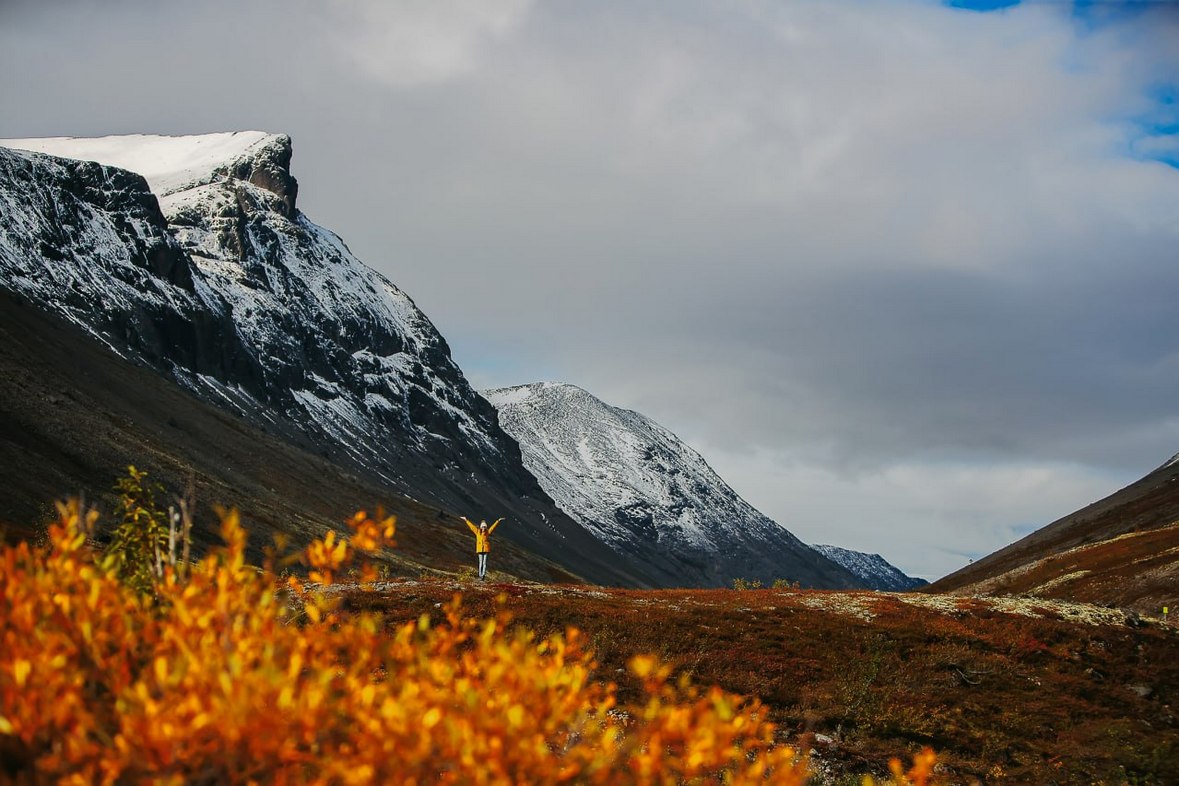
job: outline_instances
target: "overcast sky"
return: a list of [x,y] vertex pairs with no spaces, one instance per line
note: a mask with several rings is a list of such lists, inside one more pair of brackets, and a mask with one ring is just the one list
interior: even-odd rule
[[1140,477],[1179,450],[1179,7],[1171,3],[965,3],[1007,7],[984,11],[935,2],[635,2],[215,0],[208,2],[2,0],[0,21],[0,137],[269,130],[293,136],[301,208],[414,298],[448,339],[459,364],[478,388],[552,379],[576,383],[610,403],[641,411],[686,439],[742,496],[805,540],[879,552],[910,573],[934,579]]

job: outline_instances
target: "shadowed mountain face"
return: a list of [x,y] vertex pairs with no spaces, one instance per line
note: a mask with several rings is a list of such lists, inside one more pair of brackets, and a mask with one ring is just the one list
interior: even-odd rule
[[929,591],[962,594],[1024,594],[1126,607],[1157,614],[1163,606],[1175,606],[1179,593],[1179,461],[1177,457],[1130,486],[1061,519],[992,554],[929,585]]
[[[404,293],[358,261],[336,235],[310,222],[296,207],[297,184],[290,174],[291,141],[285,136],[245,132],[194,137],[115,137],[96,140],[14,140],[3,144],[138,166],[146,177],[110,166],[0,147],[0,205],[6,228],[0,239],[0,286],[24,302],[65,319],[124,359],[150,368],[201,399],[282,440],[318,454],[375,485],[457,513],[508,518],[501,535],[596,582],[649,584],[641,564],[626,565],[554,506],[521,463],[518,445],[499,428],[493,408],[475,393],[452,360],[446,342]],[[132,452],[118,463],[144,460]]]
[[[0,487],[0,527],[12,539],[36,537],[36,526],[52,516],[52,501],[78,494],[109,512],[113,482],[132,461],[168,490],[164,505],[190,487],[197,505],[195,539],[198,550],[219,542],[214,504],[240,508],[250,532],[251,559],[261,561],[261,548],[280,532],[298,547],[332,529],[341,530],[344,520],[360,507],[373,512],[378,505],[398,517],[397,548],[384,556],[391,575],[416,577],[434,569],[453,572],[472,564],[472,538],[453,513],[416,502],[367,476],[261,429],[245,418],[202,401],[151,369],[122,359],[68,322],[0,290],[0,470],[6,480]],[[504,539],[498,540],[492,568],[535,581],[569,581],[575,578],[568,570]]]
[[543,383],[483,392],[498,409],[503,427],[520,442],[525,464],[559,506],[623,558],[638,558],[659,571],[662,584],[701,587],[730,586],[735,579],[757,580],[767,585],[780,578],[812,587],[845,588],[866,586],[860,579],[806,545],[739,497],[708,465],[702,457],[664,428],[635,412],[612,407],[573,385]]

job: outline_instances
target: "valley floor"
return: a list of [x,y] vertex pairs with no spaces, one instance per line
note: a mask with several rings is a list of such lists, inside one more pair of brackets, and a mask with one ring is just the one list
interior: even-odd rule
[[695,681],[762,698],[787,741],[810,746],[827,782],[840,783],[853,774],[883,771],[889,758],[932,745],[955,783],[1172,783],[1179,766],[1179,722],[1172,709],[1179,691],[1179,632],[1172,626],[1122,610],[1050,600],[775,589],[634,591],[582,586],[436,580],[380,582],[368,588],[333,585],[345,609],[382,611],[390,624],[428,614],[438,617],[455,593],[462,593],[468,614],[491,615],[501,606],[518,622],[542,634],[578,627],[596,651],[603,679],[618,680],[624,694],[632,689],[623,666],[634,653],[656,653]]

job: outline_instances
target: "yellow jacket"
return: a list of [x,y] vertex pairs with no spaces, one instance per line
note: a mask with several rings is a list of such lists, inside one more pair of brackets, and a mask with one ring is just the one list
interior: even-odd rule
[[502,519],[498,519],[488,527],[485,533],[477,526],[463,516],[463,520],[476,537],[476,553],[490,553],[490,536]]

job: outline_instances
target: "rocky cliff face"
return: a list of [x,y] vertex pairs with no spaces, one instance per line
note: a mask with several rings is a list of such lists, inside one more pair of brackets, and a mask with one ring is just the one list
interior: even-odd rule
[[[335,234],[313,223],[295,207],[298,185],[290,172],[291,142],[283,135],[243,132],[192,137],[123,137],[2,141],[0,151],[0,205],[5,219],[0,240],[0,286],[46,310],[63,315],[118,353],[156,369],[196,394],[306,448],[347,464],[418,499],[472,515],[502,515],[514,520],[506,535],[560,562],[577,561],[575,571],[591,579],[613,583],[646,583],[646,578],[623,567],[583,529],[557,511],[522,464],[517,444],[499,428],[494,409],[474,392],[450,356],[446,342],[411,299],[381,275],[361,264]],[[103,164],[69,159],[92,158]]]
[[184,366],[199,368],[227,364],[244,350],[232,329],[221,331],[227,304],[206,288],[198,289],[191,262],[169,232],[166,220],[142,176],[88,162],[76,162],[0,149],[0,202],[4,217],[0,246],[0,285],[66,317],[124,356],[133,355],[161,365],[164,361],[163,346],[173,346]]
[[666,429],[635,412],[612,407],[573,385],[543,383],[483,392],[498,409],[503,427],[520,442],[525,463],[560,508],[585,526],[622,559],[637,559],[659,571],[660,584],[683,586],[731,586],[734,579],[758,580],[769,586],[776,578],[797,581],[807,587],[848,588],[864,586],[855,576],[812,549],[740,498],[697,454]]

